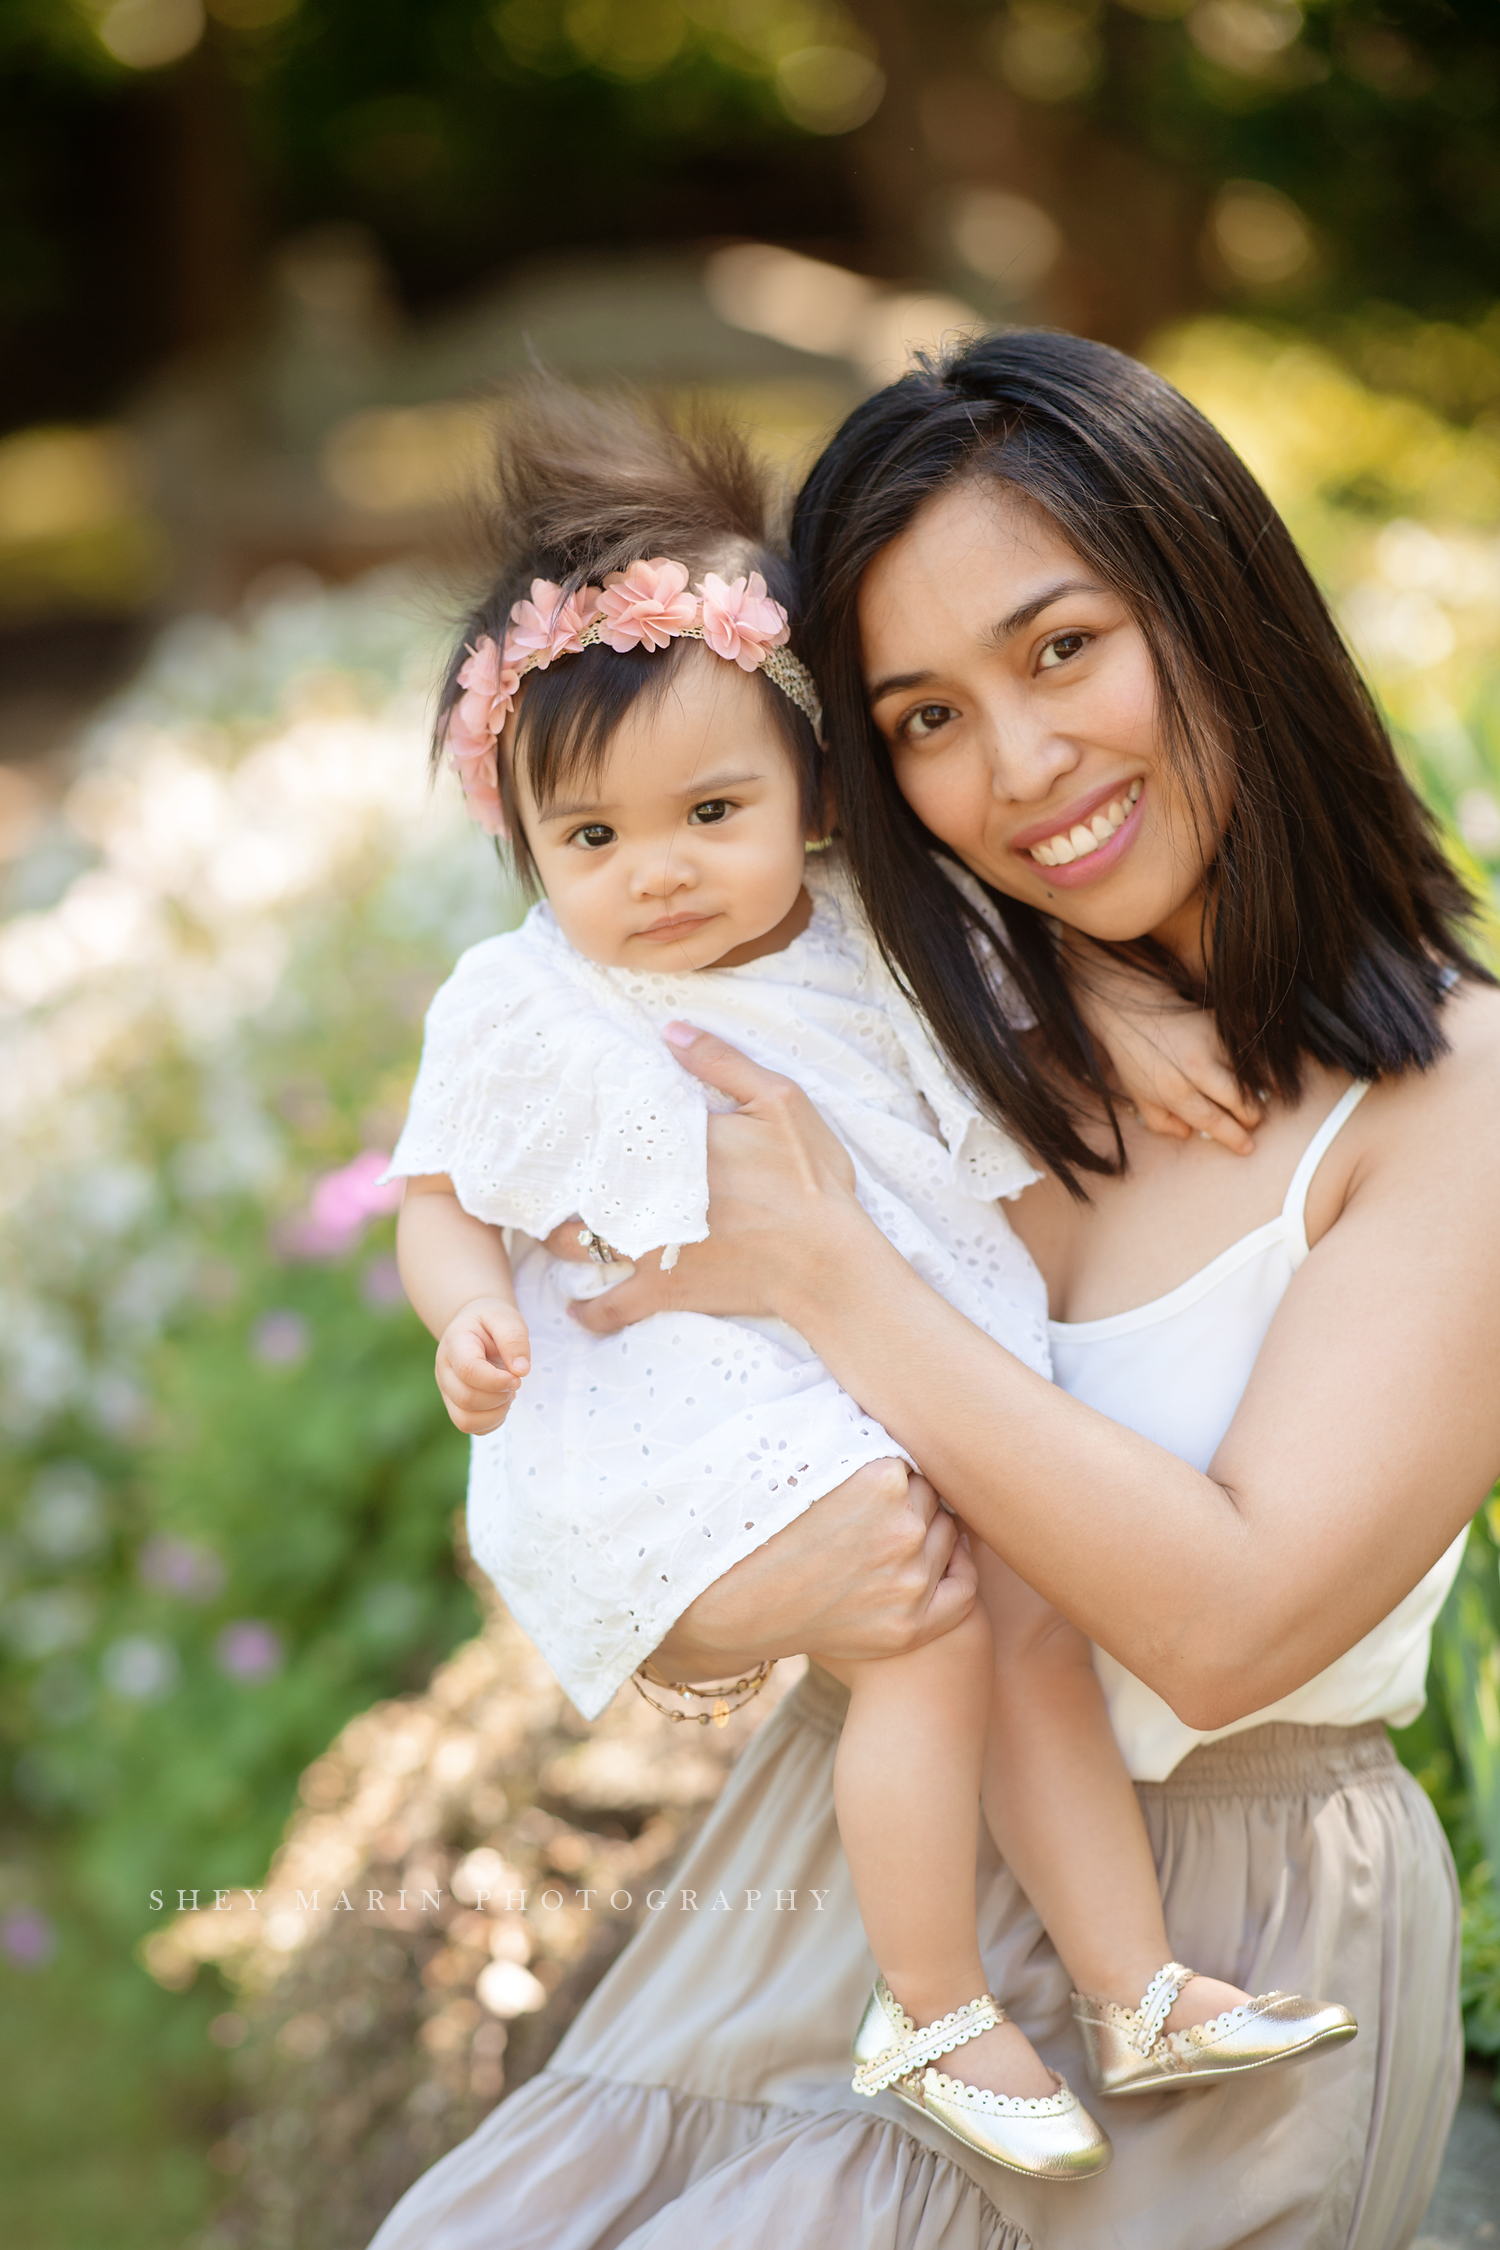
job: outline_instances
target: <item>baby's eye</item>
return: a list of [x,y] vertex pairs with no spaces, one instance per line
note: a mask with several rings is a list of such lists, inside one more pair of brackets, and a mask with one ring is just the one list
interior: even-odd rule
[[708,825],[722,822],[728,815],[732,808],[728,800],[713,799],[704,801],[693,808],[688,817],[690,824]]
[[956,715],[951,707],[936,702],[919,707],[902,722],[901,733],[909,740],[921,742],[929,739]]
[[570,840],[579,843],[587,850],[597,850],[614,841],[616,833],[612,828],[603,824],[591,824],[576,831]]
[[1039,660],[1040,668],[1056,668],[1079,654],[1088,643],[1091,636],[1078,630],[1058,635],[1043,647]]

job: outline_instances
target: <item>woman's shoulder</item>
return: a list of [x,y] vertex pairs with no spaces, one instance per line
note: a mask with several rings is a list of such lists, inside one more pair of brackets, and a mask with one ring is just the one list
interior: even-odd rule
[[1500,988],[1467,978],[1455,986],[1444,1004],[1440,1020],[1447,1047],[1429,1066],[1376,1080],[1319,1167],[1307,1200],[1308,1239],[1315,1240],[1366,1190],[1394,1189],[1406,1206],[1423,1194],[1445,1203],[1456,1190],[1472,1203],[1475,1228],[1487,1237],[1490,1229],[1480,1206],[1480,1189],[1494,1171],[1489,1161],[1500,1119]]
[[1455,984],[1446,1001],[1440,1020],[1449,1042],[1451,1057],[1457,1061],[1460,1069],[1487,1073],[1492,1081],[1500,1076],[1500,986],[1466,977]]
[[1447,1046],[1428,1068],[1377,1081],[1372,1091],[1381,1098],[1366,1105],[1372,1127],[1388,1120],[1390,1132],[1461,1129],[1476,1104],[1483,1111],[1485,1128],[1493,1133],[1500,1096],[1500,988],[1473,978],[1456,982],[1445,1001],[1438,1021]]

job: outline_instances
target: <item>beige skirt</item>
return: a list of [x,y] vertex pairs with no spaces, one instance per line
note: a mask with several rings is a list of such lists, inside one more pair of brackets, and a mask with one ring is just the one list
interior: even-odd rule
[[[381,2229],[371,2250],[953,2250],[1399,2250],[1415,2236],[1435,2180],[1461,2077],[1456,1880],[1438,1821],[1378,1724],[1349,1729],[1270,1725],[1195,1750],[1166,1782],[1140,1786],[1175,1955],[1252,1991],[1293,1990],[1346,2002],[1361,2024],[1357,2040],[1307,2064],[1195,2090],[1091,2105],[1115,2141],[1112,2168],[1086,2184],[1038,2185],[988,2165],[886,2095],[872,2104],[849,2089],[849,2039],[874,1974],[833,1820],[832,1761],[846,1695],[828,1676],[813,1670],[751,1745],[688,1858],[546,2068],[411,2189]],[[980,1934],[991,1986],[1054,2067],[1089,2099],[1062,1966],[1016,1883],[987,1846],[979,1871]]]

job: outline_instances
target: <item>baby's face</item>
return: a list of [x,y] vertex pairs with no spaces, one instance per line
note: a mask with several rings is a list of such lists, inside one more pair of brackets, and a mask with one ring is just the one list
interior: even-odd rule
[[767,714],[760,684],[735,666],[695,646],[688,651],[659,706],[637,701],[617,730],[598,776],[565,786],[556,803],[537,805],[522,775],[516,781],[519,808],[538,873],[562,931],[577,950],[597,964],[672,973],[752,958],[789,941],[805,921],[803,820],[794,761]]

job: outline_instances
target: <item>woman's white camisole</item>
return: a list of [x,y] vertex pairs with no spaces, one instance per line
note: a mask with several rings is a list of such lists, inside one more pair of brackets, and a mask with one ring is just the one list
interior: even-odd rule
[[[1236,1412],[1273,1315],[1308,1250],[1304,1204],[1319,1161],[1369,1087],[1356,1081],[1325,1119],[1298,1164],[1279,1215],[1239,1240],[1180,1286],[1141,1307],[1090,1322],[1050,1322],[1055,1381],[1071,1394],[1205,1472]],[[1163,1780],[1196,1744],[1274,1721],[1350,1727],[1380,1718],[1397,1727],[1411,1722],[1423,1708],[1432,1626],[1458,1571],[1466,1530],[1387,1617],[1324,1671],[1280,1701],[1212,1733],[1199,1733],[1179,1720],[1161,1698],[1100,1648],[1093,1657],[1127,1769],[1138,1780]]]

